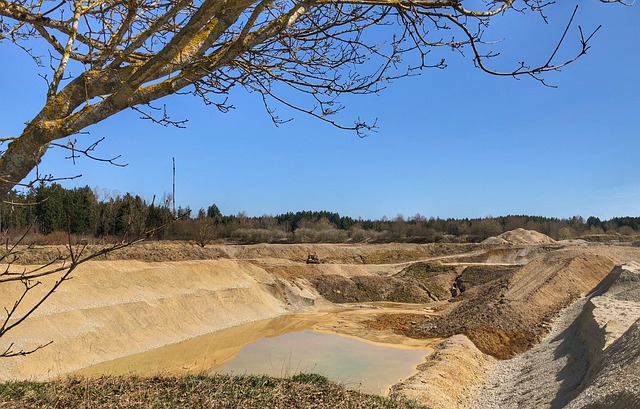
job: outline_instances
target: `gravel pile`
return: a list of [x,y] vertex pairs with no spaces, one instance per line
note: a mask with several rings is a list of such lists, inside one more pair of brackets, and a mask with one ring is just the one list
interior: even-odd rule
[[[490,371],[485,381],[469,393],[468,408],[479,409],[532,408],[640,408],[640,308],[628,308],[631,302],[640,306],[640,264],[628,263],[615,269],[589,297],[578,301],[563,311],[553,324],[551,331],[540,344],[508,361],[501,361]],[[598,309],[602,304],[607,307]]]

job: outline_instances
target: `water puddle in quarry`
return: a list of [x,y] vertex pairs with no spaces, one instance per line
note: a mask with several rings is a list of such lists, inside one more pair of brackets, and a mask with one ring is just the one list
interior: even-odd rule
[[179,343],[101,363],[80,370],[75,373],[84,376],[136,374],[143,375],[201,373],[263,374],[279,377],[290,376],[299,373],[319,373],[349,388],[376,394],[386,394],[390,386],[416,373],[416,366],[424,362],[424,357],[433,351],[426,346],[422,347],[372,343],[358,338],[313,331],[320,324],[335,323],[335,316],[331,313],[311,313],[307,314],[294,314],[246,324],[190,339]]
[[216,373],[244,374],[265,374],[278,377],[289,376],[299,373],[316,373],[321,374],[350,388],[373,394],[386,394],[390,386],[399,381],[414,374],[416,366],[424,361],[425,350],[403,349],[375,345],[353,338],[305,330],[269,338],[265,338],[248,345],[240,351],[238,355],[215,370]]

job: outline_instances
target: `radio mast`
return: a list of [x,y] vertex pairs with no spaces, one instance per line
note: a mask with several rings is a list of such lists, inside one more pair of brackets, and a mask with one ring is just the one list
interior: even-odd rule
[[172,190],[172,196],[173,212],[173,216],[174,220],[177,216],[176,211],[176,201],[175,196],[176,198],[175,188],[176,172],[175,157],[172,158],[173,162],[173,169]]

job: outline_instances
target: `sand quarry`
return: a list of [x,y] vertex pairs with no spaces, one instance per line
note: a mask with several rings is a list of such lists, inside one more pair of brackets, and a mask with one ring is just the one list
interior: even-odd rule
[[[356,338],[373,344],[425,350],[425,356],[414,375],[392,386],[391,393],[403,394],[435,408],[640,408],[640,248],[630,243],[557,242],[537,232],[519,229],[477,244],[290,245],[208,246],[203,249],[187,243],[144,243],[84,264],[32,317],[0,340],[3,351],[12,343],[26,349],[53,341],[50,345],[28,356],[0,359],[0,380],[45,380],[67,375],[136,372],[144,374],[203,372],[233,357],[246,345],[259,338],[304,329]],[[61,249],[45,247],[32,250],[21,260],[35,265]],[[22,288],[5,284],[0,290],[0,300],[9,308]],[[204,336],[225,332],[224,346],[212,351],[199,341]],[[305,263],[308,254],[317,254],[323,263],[314,265]],[[188,351],[201,357],[187,364],[181,358]],[[48,277],[33,295],[45,290],[55,277]]]

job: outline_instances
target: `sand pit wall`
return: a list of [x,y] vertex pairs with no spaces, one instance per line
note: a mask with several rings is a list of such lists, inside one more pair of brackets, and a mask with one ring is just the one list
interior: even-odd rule
[[511,278],[509,287],[505,294],[505,298],[513,304],[513,308],[523,311],[534,322],[541,319],[546,320],[556,315],[559,310],[578,298],[585,295],[590,291],[610,272],[614,265],[611,259],[594,255],[585,255],[569,251],[561,251],[547,254],[534,260],[521,269]]
[[494,364],[495,359],[482,353],[466,336],[459,334],[449,338],[437,345],[435,351],[426,362],[418,367],[419,373],[395,385],[392,389],[392,394],[396,394],[419,401],[429,407],[438,408],[460,408],[466,401],[469,387],[478,383],[482,378],[486,370]]
[[588,359],[592,366],[599,362],[602,358],[602,352],[625,333],[640,316],[640,265],[632,262],[621,266],[617,266],[594,290],[577,320],[580,329],[579,338],[586,348],[588,353]]
[[518,245],[500,245],[469,255],[464,255],[450,258],[446,261],[454,260],[454,262],[469,263],[504,264],[519,265],[525,265],[537,257],[559,249],[561,247],[555,247],[539,245],[524,246]]
[[631,262],[624,265],[616,267],[600,284],[593,292],[583,311],[576,321],[580,328],[579,341],[587,348],[588,368],[578,392],[580,392],[568,407],[577,408],[586,406],[620,408],[640,407],[640,264]]
[[532,347],[545,333],[547,324],[560,310],[581,296],[585,295],[595,287],[613,268],[614,264],[609,258],[590,255],[584,255],[570,251],[548,252],[520,268],[509,270],[489,283],[470,288],[447,315],[430,320],[412,329],[417,336],[426,336],[447,337],[461,332],[469,337],[481,351],[500,359],[507,359]]
[[[564,311],[558,321],[554,322],[552,333],[540,344],[511,360],[498,363],[478,351],[473,344],[468,343],[466,348],[462,348],[464,338],[454,341],[457,335],[440,344],[424,366],[424,371],[395,387],[397,392],[420,399],[434,407],[461,408],[570,408],[640,408],[640,264],[629,263],[614,268],[595,288],[586,299]],[[536,275],[530,280],[524,280],[525,276],[519,275],[521,301],[528,303],[531,309],[541,308],[540,301],[550,294],[550,285],[560,293],[597,279],[596,271],[583,268],[597,264],[598,258],[582,258],[570,257],[561,263],[549,263],[563,270],[561,283],[555,279],[557,272],[542,270],[534,263]],[[515,314],[519,314],[516,303],[510,310]],[[486,374],[491,375],[486,383],[481,383]],[[453,355],[452,359],[439,357]]]
[[[0,379],[47,379],[94,364],[168,345],[197,336],[249,322],[278,316],[290,312],[313,310],[328,305],[303,279],[288,280],[272,275],[248,262],[223,260],[151,263],[138,261],[102,261],[85,263],[75,272],[72,280],[65,282],[53,296],[29,319],[2,338],[1,349],[13,343],[19,348],[31,348],[53,341],[51,345],[31,355],[0,360]],[[20,288],[18,284],[12,287],[5,285],[0,290],[0,298],[7,306],[15,300]],[[51,282],[49,277],[32,295],[44,291]]]
[[[442,243],[420,244],[397,243],[377,244],[266,244],[244,245],[212,244],[203,248],[193,243],[181,241],[148,241],[100,256],[99,260],[134,260],[152,262],[226,259],[235,260],[249,260],[260,261],[268,259],[288,260],[296,263],[305,262],[309,254],[316,254],[322,263],[333,264],[365,264],[370,265],[408,262],[437,257],[473,252],[492,247],[470,243]],[[20,246],[16,249],[20,254],[20,264],[38,264],[50,261],[61,254],[68,254],[66,246]],[[108,245],[89,245],[84,251],[85,255],[104,250]]]
[[634,322],[611,346],[604,350],[598,360],[598,365],[593,365],[582,387],[581,393],[567,405],[567,409],[590,408],[601,408],[624,409],[640,407],[640,319]]

